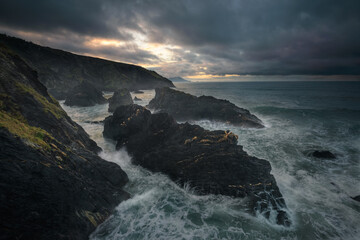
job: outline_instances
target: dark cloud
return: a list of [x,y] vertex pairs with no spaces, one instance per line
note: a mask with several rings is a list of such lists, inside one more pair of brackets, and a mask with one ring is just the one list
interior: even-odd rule
[[[178,74],[182,76],[202,73],[209,74],[326,74],[360,74],[360,1],[356,0],[339,1],[335,0],[306,0],[300,1],[278,0],[198,0],[124,0],[120,1],[110,0],[101,1],[93,0],[62,0],[6,1],[0,0],[0,25],[8,29],[36,32],[45,37],[49,35],[60,36],[66,33],[67,37],[48,39],[48,45],[82,53],[86,53],[134,63],[160,63],[158,70],[168,76]],[[182,49],[168,49],[175,54],[170,64],[158,58],[154,54],[135,46],[130,47],[134,37],[130,32],[137,32],[145,35],[150,42],[154,43],[180,46]],[[128,46],[116,47],[91,48],[83,44],[91,37],[114,38],[129,42]]]

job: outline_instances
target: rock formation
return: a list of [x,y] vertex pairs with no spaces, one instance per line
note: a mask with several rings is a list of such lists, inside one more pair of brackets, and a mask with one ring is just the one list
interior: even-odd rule
[[358,195],[350,198],[354,199],[353,200],[360,202],[360,195]]
[[331,152],[326,150],[324,151],[319,151],[317,150],[313,152],[312,151],[311,156],[312,156],[316,158],[325,159],[334,159],[337,157]]
[[[155,172],[162,172],[181,185],[188,183],[200,194],[221,194],[236,197],[249,197],[252,213],[259,212],[269,218],[271,214],[277,214],[274,216],[278,224],[289,226],[290,222],[284,209],[286,205],[274,178],[270,173],[271,167],[268,161],[249,156],[237,143],[237,136],[228,131],[208,131],[196,125],[184,124],[177,124],[173,117],[165,113],[152,114],[146,109],[137,105],[130,105],[117,108],[113,115],[106,118],[104,122],[104,136],[116,140],[118,149],[124,146],[133,157],[133,162]],[[276,213],[270,211],[271,207]]]
[[198,97],[168,88],[158,88],[154,99],[152,99],[147,107],[151,109],[159,110],[161,112],[166,112],[173,116],[176,120],[181,121],[198,120],[205,119],[226,122],[239,126],[258,128],[262,128],[263,126],[261,121],[247,110],[239,107],[226,100],[217,99],[210,96],[202,96]]
[[104,104],[108,101],[103,97],[103,93],[91,84],[87,82],[83,82],[77,86],[70,91],[67,95],[65,102],[65,105],[72,106],[83,106],[81,107],[89,106],[93,106],[97,104]]
[[130,93],[128,89],[120,89],[116,91],[115,91],[113,96],[108,100],[109,102],[109,106],[108,111],[110,112],[114,112],[117,107],[124,105],[128,105],[133,104],[133,101]]
[[109,216],[115,207],[123,200],[128,198],[129,194],[121,190],[128,180],[126,173],[118,165],[106,161],[97,156],[97,152],[101,150],[82,128],[68,117],[56,100],[47,93],[46,87],[38,81],[37,73],[32,69],[19,57],[3,46],[0,46],[0,181],[0,213],[1,239],[88,239],[88,235]]

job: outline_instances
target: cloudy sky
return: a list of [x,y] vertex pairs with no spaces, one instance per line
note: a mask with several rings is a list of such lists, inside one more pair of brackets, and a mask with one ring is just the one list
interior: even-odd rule
[[181,76],[191,80],[216,79],[236,79],[245,75],[261,75],[271,77],[270,75],[360,75],[360,0],[187,0],[32,0],[0,0],[0,32],[19,37],[36,43],[77,53],[140,65],[154,70],[167,77]]

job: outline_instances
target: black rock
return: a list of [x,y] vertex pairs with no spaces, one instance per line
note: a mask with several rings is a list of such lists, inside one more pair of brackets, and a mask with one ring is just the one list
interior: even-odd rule
[[158,110],[161,112],[166,112],[173,116],[176,120],[180,121],[199,120],[203,119],[214,120],[225,122],[239,126],[258,128],[264,127],[260,119],[253,115],[247,109],[240,108],[228,101],[219,99],[209,96],[202,96],[198,97],[168,88],[157,88],[155,98],[150,101],[148,108]]
[[141,101],[143,99],[137,98],[135,95],[134,100],[135,101]]
[[102,91],[99,90],[91,84],[87,82],[84,81],[79,85],[74,88],[68,93],[65,101],[65,105],[72,106],[93,106],[97,104],[103,104],[107,102],[107,101],[103,96]]
[[88,239],[89,234],[110,215],[114,208],[122,201],[129,198],[129,194],[121,190],[128,180],[126,173],[116,164],[101,159],[97,154],[101,149],[89,137],[82,127],[72,121],[62,109],[57,101],[47,93],[46,88],[37,80],[37,73],[28,66],[22,59],[0,46],[0,184],[0,216],[1,239]]
[[334,154],[329,151],[315,151],[311,153],[312,156],[316,158],[327,159],[334,159],[337,157]]
[[128,105],[133,104],[133,101],[130,93],[128,89],[120,89],[116,91],[115,91],[113,96],[108,100],[109,102],[109,106],[108,111],[110,112],[114,112],[117,107],[124,105]]
[[277,211],[276,218],[278,223],[286,226],[290,225],[290,221],[284,209],[286,205],[274,178],[270,173],[271,167],[268,161],[249,156],[237,143],[237,136],[228,131],[208,131],[196,125],[184,124],[177,124],[173,117],[165,113],[152,114],[146,108],[136,105],[118,107],[112,116],[105,118],[103,136],[116,140],[118,149],[124,146],[133,157],[133,162],[155,172],[162,172],[181,185],[188,183],[200,194],[221,194],[236,197],[249,197],[252,212],[260,212],[269,218],[270,213],[269,206]]
[[351,197],[351,198],[356,201],[360,202],[360,195],[353,197]]
[[133,92],[136,94],[140,94],[144,93],[144,92],[140,90],[137,90]]

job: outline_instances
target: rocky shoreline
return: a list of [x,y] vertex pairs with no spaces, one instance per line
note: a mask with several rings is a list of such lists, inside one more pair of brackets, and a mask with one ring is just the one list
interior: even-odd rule
[[[0,167],[1,217],[0,224],[3,236],[7,238],[56,239],[86,239],[92,231],[108,217],[119,203],[131,196],[121,188],[129,181],[126,173],[117,165],[101,159],[97,154],[101,149],[78,124],[71,120],[53,97],[49,95],[46,88],[38,79],[37,73],[24,61],[9,49],[1,46],[0,51],[0,63],[3,70],[0,75]],[[161,172],[180,185],[189,184],[199,194],[219,194],[248,199],[250,213],[262,215],[266,218],[275,218],[278,225],[291,226],[291,221],[286,209],[286,204],[271,172],[271,167],[268,161],[250,156],[237,143],[238,136],[226,130],[210,131],[189,123],[179,124],[175,120],[193,120],[206,119],[227,122],[241,127],[262,128],[262,121],[247,110],[238,107],[228,101],[207,96],[197,97],[167,88],[156,89],[156,96],[147,107],[157,109],[161,113],[153,114],[145,108],[134,104],[128,89],[118,89],[112,98],[106,101],[101,91],[88,82],[85,81],[68,92],[65,104],[72,106],[90,106],[109,102],[109,112],[115,112],[104,121],[92,123],[104,123],[104,136],[117,141],[116,149],[126,147],[134,163],[154,172]]]
[[237,143],[237,136],[228,131],[208,131],[196,125],[186,124],[178,124],[173,117],[166,113],[151,114],[149,110],[137,105],[119,106],[112,116],[105,118],[103,136],[117,141],[116,149],[125,147],[131,156],[133,163],[137,164],[154,172],[160,172],[166,174],[174,181],[181,185],[188,184],[199,194],[220,194],[235,197],[248,197],[250,209],[253,214],[259,213],[269,218],[273,213],[271,209],[275,211],[276,222],[281,225],[290,226],[291,222],[286,212],[286,205],[274,178],[270,173],[271,167],[268,161],[249,156]]

